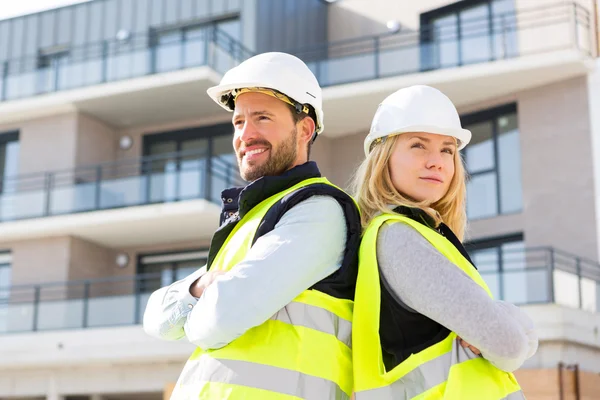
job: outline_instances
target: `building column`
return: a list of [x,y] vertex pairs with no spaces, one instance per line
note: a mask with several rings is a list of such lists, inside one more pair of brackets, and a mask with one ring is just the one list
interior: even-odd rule
[[58,389],[58,387],[55,376],[50,376],[48,383],[48,389],[47,393],[46,400],[65,400],[65,397],[59,394]]

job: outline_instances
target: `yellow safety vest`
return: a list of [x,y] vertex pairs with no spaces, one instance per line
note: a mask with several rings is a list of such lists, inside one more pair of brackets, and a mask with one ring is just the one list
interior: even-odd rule
[[[351,340],[353,301],[336,298],[316,290],[306,290],[262,325],[253,328],[223,348],[212,350],[196,349],[186,364],[179,378],[171,399],[231,399],[318,399],[331,400],[348,399],[353,389],[351,350]],[[313,184],[331,184],[324,178],[312,178],[304,181],[263,201],[249,211],[235,227],[217,253],[211,268],[227,271],[243,260],[250,249],[259,224],[269,209],[286,195],[300,188]]]
[[381,295],[380,281],[376,254],[378,229],[386,222],[403,223],[412,227],[425,237],[432,245],[480,286],[491,296],[491,292],[478,272],[450,241],[432,229],[410,218],[397,214],[383,214],[373,219],[364,233],[359,254],[359,269],[355,297],[352,341],[353,347],[354,381],[357,400],[418,399],[475,400],[495,400],[504,399],[517,400],[525,398],[513,374],[502,371],[493,366],[489,361],[460,346],[456,333],[452,332],[442,341],[412,355],[390,371],[386,371],[382,359],[382,349],[379,335]]

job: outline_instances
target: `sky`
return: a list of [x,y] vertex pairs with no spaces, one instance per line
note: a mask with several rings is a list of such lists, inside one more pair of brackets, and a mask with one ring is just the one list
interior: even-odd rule
[[37,12],[73,4],[82,3],[90,0],[0,0],[0,20]]

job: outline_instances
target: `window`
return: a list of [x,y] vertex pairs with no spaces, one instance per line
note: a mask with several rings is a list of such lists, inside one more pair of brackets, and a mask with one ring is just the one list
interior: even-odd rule
[[517,33],[515,29],[516,21],[514,0],[464,0],[421,14],[422,70],[450,67],[517,56]]
[[[228,38],[239,41],[241,37],[241,26],[239,18],[231,18],[218,21],[214,21],[207,23],[191,25],[182,27],[154,30],[154,36],[155,56],[154,67],[157,72],[165,72],[183,68],[205,65],[208,61],[206,52],[207,48],[207,41],[214,40],[211,37],[212,29],[216,28],[221,33],[226,34]],[[230,47],[228,42],[226,47]]]
[[547,301],[547,268],[543,265],[536,265],[541,256],[536,253],[536,249],[529,250],[525,248],[522,233],[514,235],[471,243],[465,246],[484,280],[488,285],[495,299],[503,300],[517,304]]
[[150,277],[140,280],[138,288],[141,293],[149,293],[186,277],[206,264],[208,255],[208,250],[198,250],[194,251],[145,255],[139,257],[137,270],[139,274],[150,274],[161,275],[158,277]]
[[38,92],[43,93],[61,89],[67,82],[67,78],[65,75],[66,68],[69,62],[70,57],[69,50],[62,48],[60,49],[53,49],[45,51],[40,51],[37,61],[38,79]]
[[50,68],[56,66],[60,65],[67,60],[69,55],[68,51],[62,51],[58,52],[54,52],[47,54],[40,54],[38,58],[38,69]]
[[208,189],[211,201],[220,202],[220,191],[239,183],[239,173],[235,156],[232,145],[232,127],[230,123],[216,125],[144,136],[144,153],[146,160],[144,168],[151,176],[149,188],[151,202],[173,201],[179,199],[205,197]]
[[[0,304],[1,304],[9,299],[10,292],[9,288],[11,285],[11,267],[12,259],[10,253],[0,253]],[[0,326],[1,324],[1,308],[0,310]],[[1,326],[0,327],[0,331],[2,331]]]
[[467,170],[470,178],[467,184],[467,215],[469,219],[487,218],[499,215],[520,212],[522,207],[521,158],[517,112],[516,105],[512,104],[461,117],[463,126],[471,131],[473,135],[470,144],[465,148],[463,153]]
[[0,193],[9,193],[17,189],[16,178],[19,171],[19,155],[20,151],[19,136],[18,132],[0,134]]

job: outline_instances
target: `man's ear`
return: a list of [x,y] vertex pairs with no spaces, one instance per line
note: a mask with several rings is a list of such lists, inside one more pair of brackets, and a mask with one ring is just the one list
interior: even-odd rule
[[298,123],[301,125],[298,127],[298,131],[301,141],[308,144],[312,140],[316,127],[314,120],[310,117],[306,117]]

